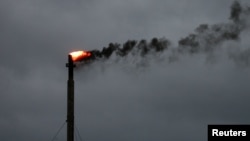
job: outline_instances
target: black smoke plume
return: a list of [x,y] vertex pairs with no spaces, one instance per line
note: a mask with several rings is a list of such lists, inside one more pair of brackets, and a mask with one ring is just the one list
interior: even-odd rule
[[[106,47],[101,50],[93,50],[89,51],[92,55],[87,59],[84,60],[92,61],[100,59],[108,59],[111,55],[115,55],[121,57],[127,56],[129,54],[135,55],[139,55],[144,58],[147,54],[158,53],[171,49],[171,50],[180,54],[184,52],[193,54],[200,52],[211,52],[215,49],[219,47],[223,43],[226,41],[239,41],[241,32],[249,27],[249,23],[250,7],[242,7],[238,1],[234,1],[231,6],[231,10],[229,20],[231,20],[227,23],[218,24],[210,25],[206,24],[202,24],[195,29],[194,33],[192,33],[186,37],[182,38],[178,41],[178,47],[173,47],[168,39],[164,38],[153,38],[149,43],[144,39],[140,41],[133,40],[129,40],[125,43],[121,45],[122,44],[116,43],[111,43]],[[234,54],[229,55],[229,58],[233,58],[235,60],[241,60],[239,58],[244,58],[246,62],[250,62],[250,52],[248,48],[248,51],[242,52],[236,55]],[[244,57],[240,57],[242,53]]]
[[233,21],[227,23],[210,25],[206,24],[202,24],[198,27],[195,30],[195,32],[180,40],[179,41],[179,50],[187,50],[191,52],[192,53],[200,51],[207,51],[212,50],[219,45],[225,41],[231,40],[235,40],[235,41],[239,40],[239,36],[242,31],[246,28],[245,22],[245,18],[249,18],[249,14],[250,10],[249,8],[243,9],[239,2],[235,0],[231,7],[231,14],[229,19]]
[[162,38],[161,39],[155,38],[153,38],[149,43],[145,40],[138,41],[134,40],[129,40],[125,43],[123,45],[116,43],[110,43],[108,47],[104,47],[101,51],[97,50],[94,50],[90,51],[92,55],[92,56],[88,59],[93,60],[100,58],[109,58],[112,54],[116,54],[118,56],[123,57],[131,53],[133,50],[137,52],[135,53],[142,56],[144,56],[153,51],[156,52],[161,52],[167,49],[170,45],[170,41],[166,39]]

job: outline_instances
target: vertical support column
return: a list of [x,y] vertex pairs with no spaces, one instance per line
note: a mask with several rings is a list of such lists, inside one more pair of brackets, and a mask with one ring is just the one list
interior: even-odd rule
[[75,66],[71,55],[68,55],[68,62],[66,66],[68,67],[68,73],[67,90],[67,141],[74,141],[74,84],[73,71]]

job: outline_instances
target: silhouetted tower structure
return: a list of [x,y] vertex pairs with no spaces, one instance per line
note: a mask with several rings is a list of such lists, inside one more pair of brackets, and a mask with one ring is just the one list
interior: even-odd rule
[[68,73],[67,90],[67,121],[66,119],[67,125],[67,141],[74,141],[74,77],[73,72],[75,65],[74,63],[71,55],[68,55],[68,64],[67,62],[66,67],[68,67]]

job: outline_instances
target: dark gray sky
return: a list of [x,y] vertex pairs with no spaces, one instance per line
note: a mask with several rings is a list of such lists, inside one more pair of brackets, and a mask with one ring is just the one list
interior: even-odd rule
[[[44,141],[50,141],[56,132],[66,119],[66,92],[67,70],[65,66],[68,52],[80,49],[100,49],[112,42],[122,43],[130,39],[150,39],[154,37],[166,37],[172,41],[174,47],[179,39],[186,36],[202,23],[213,24],[229,22],[230,8],[233,0],[167,0],[129,0],[125,1],[119,0],[73,0],[69,1],[63,0],[1,0],[0,5],[0,47],[0,89],[1,93],[0,106],[0,141],[25,141],[29,140]],[[219,46],[223,49],[212,55],[203,54],[179,56],[179,61],[170,64],[166,59],[169,54],[165,52],[156,58],[150,56],[144,60],[147,66],[138,68],[133,62],[134,58],[127,58],[114,63],[115,59],[105,62],[97,62],[87,67],[83,67],[77,70],[75,75],[76,123],[83,140],[90,141],[163,141],[168,140],[185,141],[189,140],[196,141],[206,140],[207,124],[250,124],[250,118],[249,110],[250,76],[249,65],[245,66],[228,58],[228,50],[224,50],[227,46],[237,47],[236,51],[249,50],[249,28],[240,35],[241,40],[226,42]],[[66,126],[60,134],[56,140],[65,140]],[[250,4],[247,0],[242,0],[242,5]]]

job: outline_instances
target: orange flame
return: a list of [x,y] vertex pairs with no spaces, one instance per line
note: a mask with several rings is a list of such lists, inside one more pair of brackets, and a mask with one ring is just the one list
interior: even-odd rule
[[82,51],[74,51],[76,52],[71,52],[70,54],[72,58],[72,59],[74,62],[82,60],[91,56],[91,53],[90,52]]

